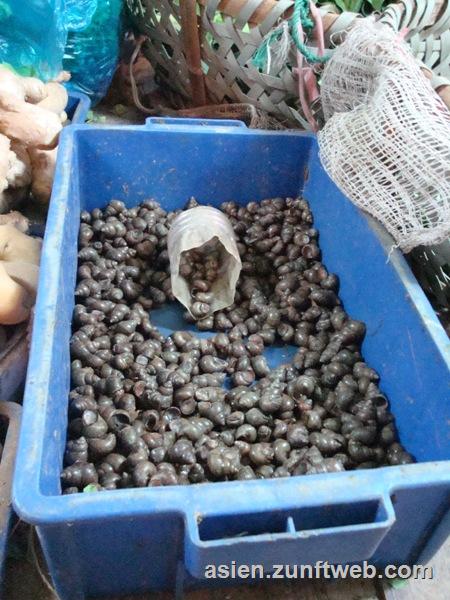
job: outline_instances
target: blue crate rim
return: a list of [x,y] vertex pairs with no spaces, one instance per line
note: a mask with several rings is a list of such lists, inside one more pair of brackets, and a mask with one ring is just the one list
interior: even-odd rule
[[[388,523],[394,517],[391,496],[396,490],[429,484],[450,485],[450,461],[429,462],[400,466],[266,480],[236,481],[207,483],[188,486],[170,486],[162,488],[138,488],[69,495],[45,495],[40,492],[39,478],[44,441],[36,433],[43,431],[46,418],[46,360],[51,354],[51,344],[38,350],[34,348],[36,338],[51,333],[54,304],[44,304],[42,290],[45,285],[48,299],[56,289],[61,258],[60,252],[57,260],[50,260],[50,256],[61,243],[66,199],[69,193],[68,182],[57,178],[50,206],[41,262],[41,273],[46,272],[46,282],[40,281],[35,314],[43,315],[42,319],[34,321],[33,331],[40,329],[40,335],[33,335],[30,366],[28,370],[25,396],[32,390],[35,400],[34,406],[24,402],[23,422],[28,423],[28,430],[22,431],[16,463],[27,465],[28,477],[15,477],[13,492],[13,505],[20,516],[29,523],[40,525],[86,521],[105,518],[104,510],[107,505],[109,517],[133,518],[151,513],[178,513],[185,516],[191,530],[198,518],[215,514],[229,514],[224,497],[232,493],[238,499],[252,493],[254,512],[281,511],[293,510],[305,501],[310,505],[336,504],[349,501],[349,489],[362,489],[367,484],[372,492],[364,498],[358,493],[357,501],[378,500],[385,505]],[[414,307],[429,329],[429,333],[450,370],[450,342],[424,293],[417,282],[401,252],[393,247],[393,240],[378,223],[368,219],[384,250],[387,260],[391,261],[403,283]],[[249,130],[239,125],[231,127],[222,121],[219,125],[204,120],[193,124],[202,126],[193,128],[189,119],[176,122],[151,121],[142,126],[107,126],[108,130],[130,131],[150,130],[154,124],[158,124],[158,130],[177,133],[184,132],[195,135],[214,132],[232,135],[291,136],[303,136],[312,138],[312,146],[316,144],[315,136],[309,133],[293,131],[273,132]],[[58,159],[58,172],[70,165],[74,146],[73,141],[78,131],[90,131],[92,135],[105,130],[105,126],[73,125],[62,132],[64,141]],[[333,498],[329,498],[329,484],[331,477],[334,481]],[[33,454],[24,455],[25,448],[33,447]],[[268,495],[273,501],[273,507],[267,504]]]
[[76,105],[73,116],[71,122],[71,126],[79,124],[83,124],[86,120],[91,106],[91,102],[89,97],[85,93],[69,90],[68,91],[69,100],[72,99],[76,101]]
[[[13,485],[13,504],[16,511],[26,522],[37,525],[96,520],[100,516],[104,518],[104,507],[108,506],[108,517],[133,518],[151,513],[176,513],[198,521],[207,516],[227,515],[238,510],[238,505],[234,505],[232,509],[221,500],[231,494],[236,498],[252,496],[252,513],[266,512],[272,508],[267,503],[267,496],[273,494],[275,511],[288,512],[300,507],[303,501],[307,500],[307,506],[337,505],[342,503],[355,504],[365,501],[377,501],[384,505],[387,515],[385,522],[392,523],[395,517],[391,496],[401,489],[417,487],[438,482],[441,486],[450,484],[450,461],[434,461],[401,466],[391,466],[368,470],[349,471],[337,473],[319,474],[294,476],[290,478],[219,482],[212,482],[187,486],[173,486],[149,488],[136,488],[64,495],[47,496],[40,492],[38,479],[24,481],[24,486]],[[361,490],[366,484],[372,492],[362,496],[360,491],[356,500],[349,501],[349,489]],[[329,484],[333,479],[333,498],[329,497]],[[377,481],[379,474],[383,479],[382,487]],[[208,509],[204,511],[202,506],[207,503]],[[241,512],[244,517],[248,510]]]

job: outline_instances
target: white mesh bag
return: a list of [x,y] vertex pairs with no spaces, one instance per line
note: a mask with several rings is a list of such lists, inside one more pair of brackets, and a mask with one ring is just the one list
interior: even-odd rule
[[386,26],[366,18],[350,30],[343,44],[336,49],[322,76],[321,92],[326,125],[319,135],[320,154],[323,165],[333,180],[354,203],[381,221],[403,251],[407,252],[416,246],[440,243],[450,236],[450,113],[422,73],[420,67],[399,35]]

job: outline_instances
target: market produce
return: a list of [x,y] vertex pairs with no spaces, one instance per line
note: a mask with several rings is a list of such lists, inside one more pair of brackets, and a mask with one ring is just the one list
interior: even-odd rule
[[[280,477],[409,463],[414,460],[400,445],[387,399],[378,387],[379,375],[365,363],[360,351],[366,326],[347,315],[338,296],[339,280],[322,265],[317,233],[306,200],[278,198],[240,206],[231,201],[220,206],[233,226],[243,266],[233,305],[195,322],[199,330],[214,330],[210,338],[198,337],[192,331],[176,331],[166,338],[151,321],[151,311],[172,300],[166,233],[179,211],[167,213],[152,199],[128,210],[121,201],[113,201],[104,209],[81,213],[78,277],[71,344],[72,364],[72,390],[69,396],[69,429],[62,480],[64,493],[121,488],[197,483],[223,480]],[[263,352],[270,346],[282,343],[297,347],[292,362],[271,368]]]
[[33,178],[31,190],[34,199],[44,204],[48,203],[51,196],[57,156],[57,148],[50,150],[44,150],[30,147],[29,152],[33,173]]
[[65,109],[67,105],[68,95],[64,87],[56,82],[44,83],[38,79],[30,77],[20,77],[4,67],[0,66],[0,212],[5,212],[27,196],[30,188],[37,200],[44,203],[49,202],[56,160],[58,137],[67,116]]
[[[42,241],[27,235],[22,230],[24,223],[24,218],[18,213],[11,213],[11,217],[6,220],[7,214],[0,221],[0,325],[13,325],[25,321],[30,315],[30,311],[34,304],[38,282],[40,254]],[[3,219],[6,224],[1,224]]]
[[46,96],[37,104],[41,108],[50,111],[58,115],[63,124],[67,118],[65,111],[68,101],[68,92],[62,85],[56,82],[50,82],[45,85],[45,90]]
[[39,264],[42,241],[27,235],[11,224],[0,225],[0,261],[14,262],[17,261],[30,263],[35,265]]
[[13,225],[17,229],[23,233],[27,233],[29,228],[29,222],[27,218],[18,211],[12,211],[6,214],[0,214],[0,226],[6,224]]
[[48,95],[45,85],[37,79],[17,76],[4,67],[0,67],[0,132],[7,136],[28,146],[48,148],[52,148],[56,146],[61,126],[60,118],[53,112],[37,105]]
[[0,323],[3,325],[11,325],[19,323],[27,319],[32,305],[29,295],[24,287],[14,281],[14,279],[8,275],[3,263],[0,262],[0,287],[1,291],[0,310]]
[[31,163],[26,148],[21,144],[17,142],[11,142],[9,138],[0,133],[0,213],[5,212],[25,196],[32,179]]

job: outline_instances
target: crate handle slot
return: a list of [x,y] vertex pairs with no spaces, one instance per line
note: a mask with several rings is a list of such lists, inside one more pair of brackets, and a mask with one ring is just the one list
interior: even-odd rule
[[326,561],[330,563],[347,563],[368,559],[372,556],[395,521],[395,513],[390,497],[384,496],[361,501],[278,510],[248,514],[236,513],[209,515],[191,513],[186,516],[185,545],[185,560],[188,571],[196,578],[205,578],[208,565],[223,565],[235,561],[235,565],[261,565],[265,573],[272,572],[274,564],[313,564],[319,561]]
[[214,129],[226,127],[247,129],[246,124],[242,121],[230,119],[217,119],[195,118],[153,117],[148,117],[145,122],[146,127],[151,128],[157,126],[183,127],[188,127],[192,126],[201,127],[205,129]]

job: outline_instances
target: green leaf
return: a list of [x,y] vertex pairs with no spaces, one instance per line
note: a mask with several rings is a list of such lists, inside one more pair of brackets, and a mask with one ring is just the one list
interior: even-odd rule
[[368,14],[374,11],[380,12],[389,2],[386,0],[319,0],[316,2],[320,5],[327,5],[333,4],[338,7],[341,11],[348,11],[357,13]]
[[349,10],[347,5],[351,1],[349,0],[333,0],[333,3],[336,4],[337,7],[341,9],[341,11],[345,11]]
[[97,486],[94,484],[89,484],[83,488],[83,493],[90,493],[97,492]]
[[104,115],[100,115],[95,112],[91,110],[89,112],[88,110],[86,122],[89,123],[102,123],[106,122],[106,116]]
[[359,13],[360,11],[364,0],[352,0],[347,3],[348,5],[348,10],[351,12]]
[[114,106],[114,110],[113,108],[115,114],[120,117],[126,114],[128,109],[127,108],[125,105],[119,103]]
[[407,586],[409,582],[408,579],[398,578],[394,578],[396,579],[392,579],[388,580],[388,585],[394,589],[401,589]]
[[385,4],[387,4],[386,0],[367,0],[368,2],[372,7],[374,11],[381,11]]

